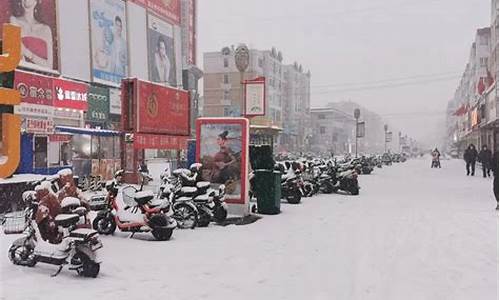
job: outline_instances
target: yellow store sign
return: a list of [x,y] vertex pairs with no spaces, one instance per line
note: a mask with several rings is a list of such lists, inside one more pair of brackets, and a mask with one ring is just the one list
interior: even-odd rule
[[[12,175],[17,168],[20,161],[20,148],[21,120],[19,116],[12,114],[4,114],[1,115],[2,121],[2,146],[0,154],[6,157],[5,163],[0,165],[0,178],[6,178]],[[9,72],[13,71],[19,65],[21,54],[21,32],[20,27],[9,24],[3,24],[3,31],[2,42],[3,50],[0,59],[0,73]],[[20,95],[17,90],[5,88],[0,88],[0,104],[14,106],[20,104]]]

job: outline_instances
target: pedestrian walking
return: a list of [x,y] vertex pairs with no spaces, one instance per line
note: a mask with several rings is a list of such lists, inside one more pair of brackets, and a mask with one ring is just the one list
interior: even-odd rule
[[498,176],[499,160],[499,153],[497,149],[493,155],[492,162],[491,168],[492,166],[493,176],[494,178],[493,183],[493,189],[494,193],[497,203],[496,210],[500,209],[499,208],[499,180]]
[[440,161],[440,153],[436,147],[431,153],[432,157],[431,168],[441,168]]
[[478,153],[474,145],[470,144],[468,148],[465,151],[463,157],[466,163],[467,176],[470,176],[468,175],[474,176],[475,172],[475,164],[477,159]]
[[481,150],[478,155],[478,161],[481,162],[482,166],[483,173],[483,177],[490,177],[490,173],[492,161],[492,153],[490,149],[488,149],[487,145],[483,145]]

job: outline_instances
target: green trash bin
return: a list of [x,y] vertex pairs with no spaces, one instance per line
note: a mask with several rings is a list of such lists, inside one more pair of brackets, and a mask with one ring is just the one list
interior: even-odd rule
[[255,193],[257,200],[258,213],[263,214],[280,214],[281,192],[281,173],[277,171],[261,169],[254,171],[254,185]]

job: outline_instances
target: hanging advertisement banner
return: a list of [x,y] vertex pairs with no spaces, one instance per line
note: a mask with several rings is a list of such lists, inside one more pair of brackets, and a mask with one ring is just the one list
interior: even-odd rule
[[28,133],[49,134],[53,134],[54,132],[54,124],[53,120],[49,119],[50,120],[39,119],[25,118],[22,123],[22,128]]
[[110,105],[109,102],[109,89],[104,87],[90,86],[88,94],[88,105],[87,120],[93,122],[106,122],[108,118]]
[[[53,72],[58,70],[58,38],[56,15],[56,0],[32,1],[10,0],[1,0],[0,24],[9,23],[21,27],[21,40],[22,46],[20,66],[40,71]],[[0,35],[2,30],[0,28]]]
[[177,86],[175,49],[174,42],[174,27],[171,25],[152,15],[148,15],[148,37],[149,51],[148,55],[149,71],[149,78],[151,81],[159,83],[163,85]]
[[386,135],[386,142],[391,142],[392,140],[392,132],[387,132]]
[[166,20],[171,23],[176,25],[180,24],[181,17],[180,2],[182,0],[131,0],[132,2],[142,6],[148,9],[148,11],[153,12],[160,17]]
[[248,204],[248,152],[249,130],[249,123],[248,119],[242,118],[200,118],[196,120],[197,141],[196,148],[196,160],[203,164],[202,171],[202,180],[217,184],[224,184],[226,187],[226,202],[234,204]]
[[88,106],[87,98],[89,86],[85,84],[77,82],[59,79],[54,79],[53,83],[55,95],[53,103],[53,107],[66,108],[80,110],[87,110]]
[[190,135],[189,117],[190,105],[188,92],[147,82],[136,80],[137,98],[136,100],[137,114],[137,125],[135,131],[142,133],[164,134],[177,135]]
[[22,103],[19,105],[14,106],[14,113],[19,115],[26,116],[32,116],[39,117],[52,118],[54,114],[54,110],[52,106],[26,103]]
[[245,110],[244,115],[248,117],[257,116],[264,116],[266,112],[265,106],[265,77],[259,77],[252,80],[248,80],[244,82],[245,86],[245,96],[244,103]]
[[177,150],[186,149],[187,145],[187,136],[177,136],[161,135],[147,134],[136,133],[134,136],[134,149],[154,149]]
[[356,137],[359,138],[363,138],[365,135],[365,122],[359,122],[357,123],[356,132]]
[[196,32],[197,29],[196,24],[196,11],[197,5],[196,0],[188,0],[188,11],[187,28],[188,32],[187,37],[188,37],[187,46],[187,55],[186,59],[188,64],[196,65],[196,37],[197,39]]
[[21,98],[21,102],[34,104],[41,105],[51,106],[53,102],[53,78],[51,77],[43,76],[31,73],[24,72],[16,70],[14,78],[14,85],[15,89],[19,91]]
[[121,115],[121,90],[112,88],[110,89],[109,90],[109,112],[110,114]]
[[92,56],[92,60],[93,64],[92,68],[93,80],[96,82],[118,86],[120,85],[121,79],[128,75],[128,57],[126,27],[127,29],[125,2],[113,0],[90,0],[90,17]]

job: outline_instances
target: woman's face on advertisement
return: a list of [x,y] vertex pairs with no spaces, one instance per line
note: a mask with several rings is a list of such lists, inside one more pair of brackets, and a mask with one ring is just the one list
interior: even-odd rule
[[218,137],[217,140],[217,144],[220,146],[224,146],[226,142],[226,140],[220,137]]
[[159,54],[164,57],[166,56],[166,46],[164,42],[160,42],[159,45]]
[[28,9],[33,8],[36,6],[38,0],[22,0],[22,4],[24,9]]

